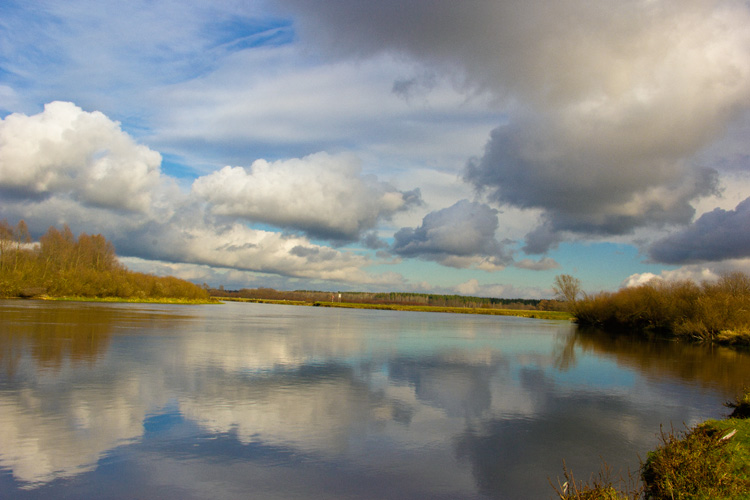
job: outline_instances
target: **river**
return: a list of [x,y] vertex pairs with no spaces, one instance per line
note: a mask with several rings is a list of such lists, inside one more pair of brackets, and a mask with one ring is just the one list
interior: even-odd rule
[[192,306],[172,305],[0,301],[0,498],[329,499],[552,499],[565,462],[578,479],[585,479],[605,462],[618,474],[638,473],[639,460],[658,444],[660,428],[682,430],[705,419],[726,416],[722,404],[750,384],[750,355],[745,351],[583,332],[572,323],[510,317],[322,308],[242,303]]

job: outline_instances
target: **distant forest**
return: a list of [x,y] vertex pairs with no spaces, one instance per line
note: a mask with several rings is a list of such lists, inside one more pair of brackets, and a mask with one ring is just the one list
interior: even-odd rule
[[51,226],[37,243],[32,243],[26,223],[22,220],[14,227],[5,220],[0,222],[0,298],[37,296],[102,298],[113,297],[127,299],[177,299],[203,301],[210,300],[206,289],[184,280],[172,277],[161,277],[130,271],[119,263],[113,245],[100,234],[92,235],[82,233],[76,238],[66,224],[61,231]]
[[296,290],[298,291],[281,291],[269,288],[263,288],[232,290],[220,289],[209,289],[210,295],[221,298],[300,301],[301,302],[340,302],[351,303],[417,305],[439,307],[458,307],[526,310],[562,310],[566,304],[555,300],[490,298],[453,295],[426,294],[403,292],[376,293],[364,292],[335,292]]

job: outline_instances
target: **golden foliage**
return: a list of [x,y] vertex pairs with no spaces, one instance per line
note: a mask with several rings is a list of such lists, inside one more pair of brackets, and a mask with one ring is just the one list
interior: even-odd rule
[[195,300],[208,300],[209,296],[206,290],[192,283],[173,277],[161,277],[129,271],[119,263],[113,245],[100,234],[90,235],[83,233],[76,238],[67,225],[61,230],[51,227],[40,239],[38,244],[32,245],[25,222],[21,220],[15,228],[4,219],[0,224],[0,297],[31,296],[45,294],[51,296],[110,297],[145,299],[164,298],[177,298]]

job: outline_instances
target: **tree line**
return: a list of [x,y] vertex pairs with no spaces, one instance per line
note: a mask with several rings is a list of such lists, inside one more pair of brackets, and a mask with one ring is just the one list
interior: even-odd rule
[[279,300],[309,302],[338,302],[368,304],[382,304],[415,305],[438,307],[455,307],[530,310],[558,310],[562,307],[562,303],[555,300],[491,298],[454,295],[446,295],[403,292],[387,292],[383,293],[365,292],[340,292],[299,290],[293,291],[282,291],[269,288],[262,288],[231,290],[219,289],[209,289],[210,295],[218,297],[270,300]]
[[601,292],[589,295],[581,292],[580,281],[568,275],[561,275],[556,278],[554,288],[560,298],[564,300],[580,325],[626,329],[663,334],[688,339],[733,344],[750,344],[750,275],[741,272],[725,273],[717,280],[698,283],[690,280],[669,281],[665,280],[654,280],[636,287],[623,288],[615,292]]
[[94,297],[102,298],[113,297],[128,299],[164,299],[209,300],[208,290],[187,281],[172,277],[158,277],[148,274],[130,271],[120,264],[113,245],[100,234],[90,235],[82,233],[76,238],[68,226],[64,225],[61,231],[52,226],[35,244],[31,239],[26,223],[22,220],[15,226],[10,225],[6,219],[0,222],[0,297],[63,296]]

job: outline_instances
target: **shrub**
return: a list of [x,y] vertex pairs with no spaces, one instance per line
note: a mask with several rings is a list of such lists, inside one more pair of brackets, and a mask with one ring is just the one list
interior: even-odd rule
[[727,343],[750,343],[750,276],[742,273],[732,273],[723,276],[715,283],[696,284],[690,281],[654,281],[635,287],[622,289],[615,293],[602,293],[586,296],[575,303],[573,313],[580,324],[614,326],[665,333],[684,338],[706,341],[717,341]]

